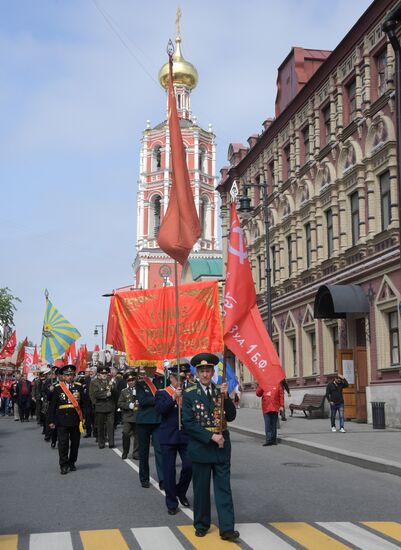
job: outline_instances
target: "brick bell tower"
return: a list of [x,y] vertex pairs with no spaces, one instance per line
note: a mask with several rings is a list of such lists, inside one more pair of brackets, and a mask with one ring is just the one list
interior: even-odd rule
[[[217,181],[216,174],[216,147],[211,125],[206,130],[199,126],[191,110],[191,92],[198,84],[198,74],[196,68],[183,57],[181,49],[180,18],[181,14],[178,10],[177,17],[176,47],[173,56],[173,82],[181,131],[186,151],[188,170],[195,203],[201,224],[202,232],[201,237],[195,245],[184,269],[188,271],[189,264],[213,265],[222,264],[222,254],[217,235],[218,221],[218,194],[215,190]],[[133,265],[135,287],[146,289],[174,283],[174,261],[158,247],[157,236],[160,225],[168,205],[171,182],[169,122],[165,120],[152,128],[149,120],[141,138],[140,169],[137,194],[137,230],[136,255]],[[168,81],[168,62],[159,71],[159,80],[167,95]],[[179,279],[182,269],[179,264]]]

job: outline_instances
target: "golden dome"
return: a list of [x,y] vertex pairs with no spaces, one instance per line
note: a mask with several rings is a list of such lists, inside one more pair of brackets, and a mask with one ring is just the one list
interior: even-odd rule
[[[181,50],[181,38],[178,34],[176,37],[176,48],[173,57],[173,81],[174,85],[183,85],[191,90],[195,88],[198,82],[198,74],[196,68],[189,62],[183,58]],[[159,72],[159,80],[162,86],[166,89],[168,88],[169,72],[169,63],[165,63]]]

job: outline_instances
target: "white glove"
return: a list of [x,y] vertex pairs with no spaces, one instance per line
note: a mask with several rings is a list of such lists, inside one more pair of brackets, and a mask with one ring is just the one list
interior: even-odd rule
[[134,403],[130,403],[129,406],[129,407],[132,411],[134,408]]

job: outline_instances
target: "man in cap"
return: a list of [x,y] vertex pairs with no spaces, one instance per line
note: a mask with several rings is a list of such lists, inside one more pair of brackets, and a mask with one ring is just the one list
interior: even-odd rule
[[156,376],[156,367],[146,367],[145,371],[148,376],[144,376],[142,380],[137,382],[136,391],[139,405],[139,409],[137,415],[137,425],[139,444],[139,475],[141,486],[148,489],[150,485],[149,459],[150,441],[152,438],[160,490],[164,489],[162,460],[159,439],[159,430],[161,418],[159,413],[155,409],[155,395],[158,389],[162,389],[164,385],[164,376]]
[[227,395],[228,385],[224,382],[219,389],[211,381],[214,374],[214,369],[220,360],[216,355],[208,353],[200,353],[192,358],[191,365],[196,368],[199,381],[184,392],[183,401],[183,426],[189,437],[188,450],[189,457],[192,461],[193,475],[194,509],[194,519],[195,535],[199,537],[205,536],[210,527],[211,522],[210,505],[210,479],[213,472],[213,479],[215,499],[218,514],[220,535],[223,540],[234,541],[239,538],[239,532],[234,529],[235,520],[233,503],[230,484],[230,465],[231,445],[226,423],[235,420],[236,410],[234,404]]
[[82,423],[83,417],[80,405],[82,401],[82,387],[80,383],[74,381],[76,367],[72,365],[66,365],[59,368],[58,373],[61,381],[55,386],[50,404],[49,411],[50,429],[57,427],[60,472],[63,475],[76,470],[75,462],[77,461],[81,430],[83,431]]
[[110,372],[110,368],[105,366],[99,366],[97,370],[98,375],[96,380],[92,381],[90,388],[94,399],[97,424],[98,438],[98,445],[100,449],[105,448],[105,427],[107,430],[109,448],[114,448],[114,417],[115,403],[114,386],[111,380],[107,379]]
[[137,428],[136,424],[137,412],[139,407],[135,388],[137,376],[133,369],[124,374],[124,378],[127,384],[126,388],[122,389],[118,401],[118,408],[120,408],[122,412],[123,425],[122,440],[123,449],[122,458],[123,460],[127,458],[129,453],[131,436],[134,436],[134,441],[132,459],[139,460],[139,446],[137,434]]
[[[188,436],[179,424],[179,410],[182,409],[182,388],[179,384],[180,373],[189,372],[189,365],[186,363],[178,365],[172,365],[168,367],[169,381],[169,385],[162,390],[157,391],[155,398],[155,409],[161,416],[161,421],[159,433],[159,437],[163,466],[163,472],[164,486],[166,497],[166,505],[168,510],[168,514],[175,515],[178,509],[178,500],[183,506],[188,507],[189,505],[186,495],[192,476],[192,469],[191,462],[188,457],[187,449],[188,443]],[[182,467],[178,484],[176,481],[176,465],[177,453],[179,453],[182,463]]]

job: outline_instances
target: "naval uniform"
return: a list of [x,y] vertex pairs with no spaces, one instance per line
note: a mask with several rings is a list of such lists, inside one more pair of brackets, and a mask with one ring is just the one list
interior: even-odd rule
[[[178,506],[178,499],[182,500],[186,498],[186,494],[191,481],[192,473],[192,465],[187,453],[188,441],[188,436],[183,429],[180,430],[178,424],[178,402],[173,398],[174,390],[171,385],[166,388],[157,392],[155,398],[155,409],[161,416],[161,422],[159,432],[159,439],[162,457],[164,486],[166,497],[166,505],[169,510],[176,510]],[[176,463],[177,453],[179,454],[182,462],[182,467],[178,483],[176,481]]]
[[[74,466],[78,456],[78,452],[80,441],[80,418],[74,406],[62,389],[58,383],[53,391],[49,409],[49,423],[56,425],[57,430],[58,442],[59,462],[61,470]],[[82,403],[82,388],[81,384],[77,382],[70,383],[72,384],[65,383],[67,387],[80,406]]]
[[224,416],[223,425],[224,447],[220,448],[211,439],[214,433],[220,433],[220,411],[221,395],[220,391],[214,384],[210,384],[211,394],[209,399],[200,383],[196,384],[190,387],[184,392],[183,401],[183,426],[189,437],[188,450],[189,457],[192,461],[194,500],[194,528],[201,533],[206,533],[211,526],[210,497],[210,480],[213,473],[213,479],[215,500],[218,516],[220,535],[229,532],[234,532],[234,510],[230,484],[230,468],[231,446],[227,423],[234,420],[236,415],[236,407],[229,397],[224,399]]

